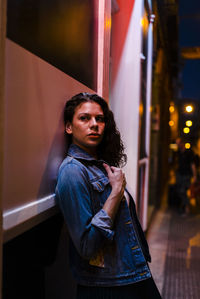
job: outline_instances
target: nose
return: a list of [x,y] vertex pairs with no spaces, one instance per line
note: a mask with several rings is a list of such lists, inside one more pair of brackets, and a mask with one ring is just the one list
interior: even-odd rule
[[90,127],[98,127],[98,124],[95,117],[92,117],[90,121]]

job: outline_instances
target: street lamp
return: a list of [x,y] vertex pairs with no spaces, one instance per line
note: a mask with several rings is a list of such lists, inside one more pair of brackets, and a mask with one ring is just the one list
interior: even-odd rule
[[187,105],[185,106],[185,110],[187,113],[191,113],[193,110],[194,109],[192,105]]
[[183,127],[183,131],[186,135],[187,134],[190,132],[190,128],[189,127],[185,127],[184,129]]
[[190,143],[185,143],[185,147],[186,149],[190,149],[191,145]]
[[169,125],[170,127],[174,126],[174,121],[172,120],[169,121]]
[[191,127],[193,123],[192,122],[191,120],[187,120],[185,123],[187,127]]
[[173,113],[175,110],[174,105],[170,105],[169,108],[170,113]]

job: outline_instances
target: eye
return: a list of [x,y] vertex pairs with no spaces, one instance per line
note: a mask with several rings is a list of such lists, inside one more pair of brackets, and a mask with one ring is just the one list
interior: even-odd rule
[[83,121],[88,121],[89,120],[89,116],[85,115],[81,115],[83,116],[80,116],[80,120]]
[[96,117],[96,121],[102,123],[106,122],[105,121],[104,116],[102,115],[100,115]]

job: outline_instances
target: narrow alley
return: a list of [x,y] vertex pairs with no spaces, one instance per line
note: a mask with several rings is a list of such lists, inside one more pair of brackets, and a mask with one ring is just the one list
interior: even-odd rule
[[200,286],[199,282],[200,272],[200,215],[198,214],[189,215],[184,217],[178,214],[176,211],[164,209],[158,212],[155,217],[148,233],[148,239],[152,256],[152,262],[150,266],[155,280],[162,295],[163,299],[198,299],[200,292]]

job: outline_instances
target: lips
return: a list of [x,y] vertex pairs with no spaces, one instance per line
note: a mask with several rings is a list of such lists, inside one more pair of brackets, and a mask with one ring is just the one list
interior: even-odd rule
[[90,137],[97,138],[101,136],[100,134],[96,133],[92,133],[87,135]]

